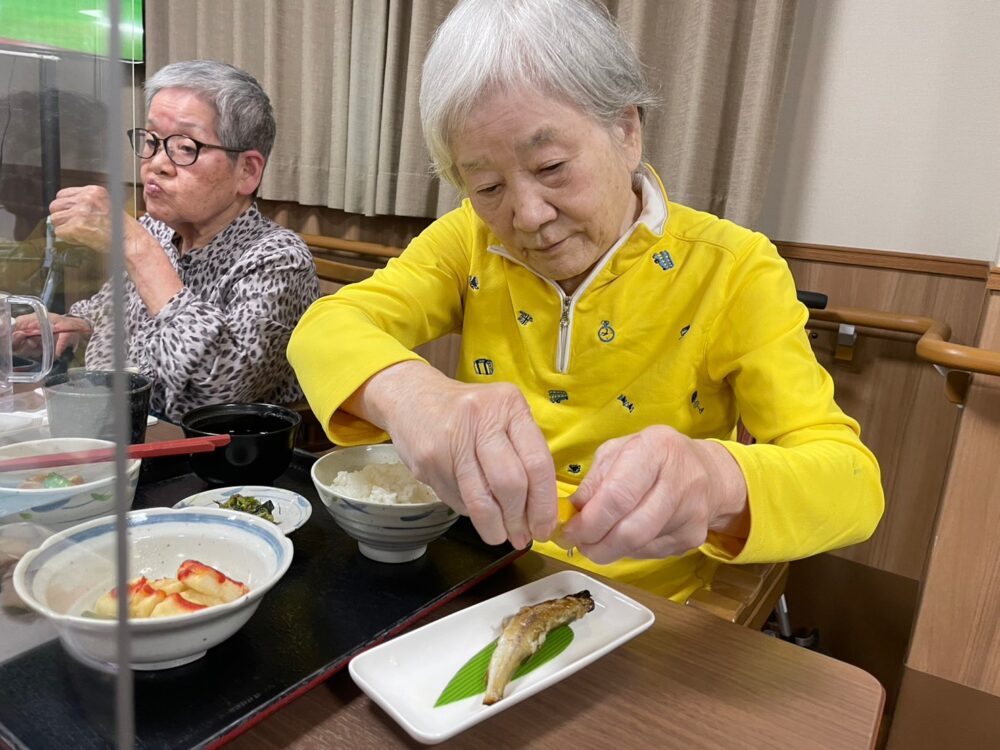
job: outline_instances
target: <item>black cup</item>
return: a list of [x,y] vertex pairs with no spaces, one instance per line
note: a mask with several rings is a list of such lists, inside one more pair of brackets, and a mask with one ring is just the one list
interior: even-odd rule
[[191,454],[191,465],[194,472],[205,481],[215,484],[268,484],[285,471],[292,458],[295,437],[301,422],[300,414],[280,406],[260,403],[227,403],[202,406],[188,412],[181,418],[181,426],[186,437],[226,434],[231,435],[231,442],[226,446],[211,452]]
[[[64,373],[48,376],[43,382],[43,390],[46,400],[50,434],[54,437],[81,437],[114,440],[113,419],[115,394],[113,384],[114,372],[73,368]],[[138,373],[125,372],[130,424],[130,444],[144,443],[149,409],[152,380]]]

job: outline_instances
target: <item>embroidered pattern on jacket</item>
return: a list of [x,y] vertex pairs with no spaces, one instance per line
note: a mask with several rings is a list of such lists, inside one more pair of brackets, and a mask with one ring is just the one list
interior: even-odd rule
[[617,399],[630,413],[634,412],[635,406],[626,396],[625,394],[622,394],[617,397]]
[[485,358],[479,358],[473,361],[475,373],[479,375],[494,375],[494,364],[492,360]]
[[568,465],[567,469],[569,473],[576,475],[580,474],[582,470],[582,465],[574,463]]
[[533,317],[525,311],[519,310],[517,320],[523,327],[533,322]]
[[683,327],[680,331],[679,339],[684,337],[690,331],[691,325],[689,324]]
[[477,291],[480,289],[480,283],[478,277],[474,275],[469,275],[468,280],[469,286],[472,290]]
[[550,401],[555,404],[561,403],[570,399],[567,392],[563,390],[548,390],[548,396]]
[[700,404],[698,397],[698,392],[694,391],[691,396],[691,404],[700,414],[704,412],[704,408]]
[[601,327],[598,331],[598,336],[599,340],[605,343],[609,343],[614,340],[616,334],[615,331],[608,320],[603,320]]
[[661,251],[653,254],[652,259],[662,270],[667,271],[673,269],[675,264],[669,252],[665,251]]

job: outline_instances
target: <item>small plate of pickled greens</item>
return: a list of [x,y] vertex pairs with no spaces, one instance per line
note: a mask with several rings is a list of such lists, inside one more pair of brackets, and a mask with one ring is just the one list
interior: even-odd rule
[[[426,744],[440,743],[567,677],[649,628],[655,617],[649,609],[607,585],[577,571],[563,571],[507,592],[397,637],[360,654],[349,663],[349,672],[357,685],[415,739]],[[518,652],[493,696],[487,688],[498,670],[495,660],[513,640],[516,644],[518,616],[530,632],[532,618],[521,614],[529,607],[547,622],[547,634],[534,653]]]
[[176,503],[173,507],[182,508],[195,506],[204,507],[215,507],[249,513],[276,524],[281,531],[287,535],[304,524],[311,515],[312,507],[308,500],[300,494],[291,491],[269,486],[234,486],[209,490],[188,497]]

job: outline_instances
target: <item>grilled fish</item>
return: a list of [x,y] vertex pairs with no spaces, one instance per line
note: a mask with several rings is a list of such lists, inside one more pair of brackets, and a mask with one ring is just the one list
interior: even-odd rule
[[578,593],[521,608],[516,614],[506,620],[488,668],[487,685],[483,704],[491,705],[502,699],[505,689],[519,666],[539,649],[550,631],[561,625],[575,621],[594,609],[594,602],[589,591],[583,590]]

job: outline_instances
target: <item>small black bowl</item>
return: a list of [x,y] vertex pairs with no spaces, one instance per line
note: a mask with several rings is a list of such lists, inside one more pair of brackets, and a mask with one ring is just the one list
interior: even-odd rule
[[186,437],[226,434],[231,435],[231,442],[226,446],[210,452],[191,454],[191,465],[194,472],[205,481],[216,484],[268,484],[285,471],[291,461],[295,437],[301,422],[300,414],[281,406],[259,403],[227,403],[202,406],[187,412],[181,419],[181,426]]

